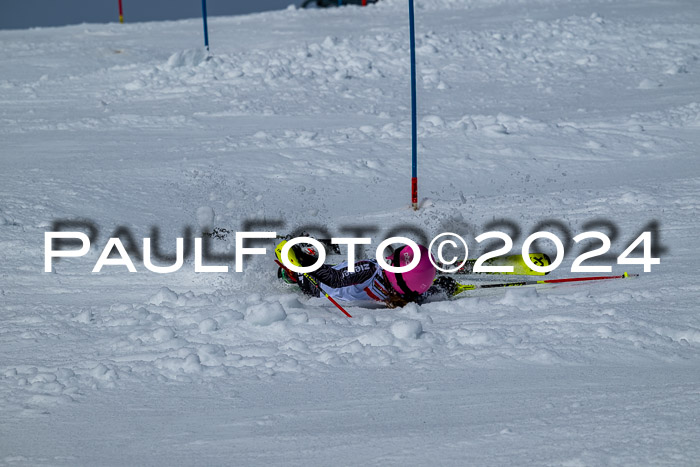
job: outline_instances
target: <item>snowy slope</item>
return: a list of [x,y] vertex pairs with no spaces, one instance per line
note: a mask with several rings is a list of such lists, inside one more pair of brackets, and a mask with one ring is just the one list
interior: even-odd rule
[[[285,11],[210,20],[212,59],[201,50],[201,21],[92,25],[0,32],[0,418],[0,465],[334,464],[413,465],[596,464],[696,464],[700,454],[700,352],[698,207],[700,203],[700,7],[692,1],[417,0],[421,211],[409,210],[410,142],[409,72],[405,1],[386,0],[367,8]],[[465,235],[478,254],[473,237],[488,230],[518,231],[516,247],[543,221],[554,221],[574,235],[594,228],[617,234],[611,251],[617,255],[651,222],[657,222],[661,263],[646,274],[637,266],[613,266],[614,273],[642,273],[639,279],[540,289],[522,289],[392,310],[350,306],[351,321],[320,299],[308,299],[277,282],[271,257],[250,259],[244,273],[195,274],[192,257],[177,274],[152,274],[137,260],[135,275],[118,266],[90,273],[109,236],[122,225],[138,243],[158,226],[162,250],[170,252],[187,225],[196,231],[210,208],[215,214],[214,225],[241,231],[248,221],[280,222],[280,234],[311,223],[347,235],[349,226],[367,226],[376,242],[406,223],[433,235],[449,230]],[[57,219],[89,220],[98,228],[98,239],[87,257],[56,262],[53,273],[44,273],[43,236]],[[579,248],[573,247],[553,277],[566,277]],[[232,241],[217,241],[218,253],[232,253]]]

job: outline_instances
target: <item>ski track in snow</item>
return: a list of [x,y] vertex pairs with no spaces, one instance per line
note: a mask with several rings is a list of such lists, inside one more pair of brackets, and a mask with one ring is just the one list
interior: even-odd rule
[[[700,327],[697,278],[700,189],[700,80],[700,9],[692,2],[588,2],[431,0],[417,4],[421,211],[407,210],[410,121],[405,1],[385,0],[371,7],[309,11],[291,10],[210,20],[213,56],[195,48],[202,24],[196,20],[157,23],[92,25],[0,32],[0,253],[0,465],[31,464],[224,463],[234,449],[243,464],[365,463],[386,465],[440,463],[581,465],[659,463],[691,466],[698,458]],[[576,235],[593,219],[613,220],[620,233],[611,251],[620,253],[649,221],[659,221],[663,263],[634,280],[500,292],[391,310],[349,305],[350,321],[321,299],[306,299],[275,281],[270,259],[251,258],[245,273],[195,274],[190,259],[179,273],[163,276],[108,267],[100,274],[89,274],[109,234],[118,226],[128,226],[138,241],[158,225],[166,246],[188,225],[196,227],[199,207],[219,226],[239,230],[246,220],[284,220],[284,232],[309,222],[336,231],[346,225],[379,225],[375,240],[399,222],[415,225],[434,235],[447,230],[474,237],[502,218],[520,226],[520,240],[542,220],[558,219]],[[43,273],[43,235],[55,219],[92,219],[100,227],[98,242],[85,258],[55,262],[55,274]],[[124,453],[108,443],[140,409],[151,414],[141,425],[143,442],[123,437]],[[80,455],[66,439],[79,435],[76,446],[99,446]],[[575,254],[569,254],[555,277],[566,277]],[[62,424],[74,414],[86,423]],[[231,240],[215,246],[230,254]],[[159,422],[181,431],[159,431]],[[185,413],[192,426],[180,426]]]

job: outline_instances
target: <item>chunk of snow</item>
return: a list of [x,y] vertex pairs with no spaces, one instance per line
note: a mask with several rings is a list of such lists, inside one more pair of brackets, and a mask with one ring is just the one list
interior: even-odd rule
[[208,318],[203,320],[199,323],[199,328],[201,332],[206,333],[210,332],[215,331],[218,329],[219,323],[214,319],[212,318]]
[[197,209],[197,213],[196,214],[198,224],[202,232],[203,231],[209,232],[213,229],[215,217],[215,213],[212,207],[204,206]]
[[164,303],[176,303],[178,299],[178,295],[173,291],[167,287],[163,287],[148,301],[152,304],[157,305],[161,305]]
[[500,301],[501,304],[513,306],[520,306],[531,303],[537,300],[538,294],[537,290],[533,287],[515,287],[507,290],[504,297]]
[[278,302],[272,302],[270,303],[263,303],[251,306],[247,309],[246,318],[244,319],[254,325],[261,326],[266,326],[278,321],[282,321],[286,319],[287,315],[282,305]]
[[167,70],[171,70],[183,67],[194,67],[206,60],[207,56],[206,52],[201,49],[190,49],[178,52],[170,56],[164,67]]
[[417,320],[403,320],[395,322],[391,325],[390,329],[392,333],[396,338],[403,339],[415,339],[419,337],[423,332],[423,330],[421,322]]
[[662,85],[661,83],[648,79],[644,79],[639,83],[638,88],[641,89],[655,89],[661,87]]

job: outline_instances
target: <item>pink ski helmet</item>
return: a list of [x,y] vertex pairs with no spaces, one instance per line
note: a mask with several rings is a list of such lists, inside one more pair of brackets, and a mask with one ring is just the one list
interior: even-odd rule
[[[407,272],[397,274],[387,271],[384,272],[388,280],[394,289],[402,295],[421,294],[428,290],[433,283],[436,274],[436,270],[430,260],[430,253],[426,247],[419,245],[421,258],[418,264],[411,270]],[[395,250],[393,255],[387,257],[386,260],[393,266],[401,267],[407,265],[413,260],[414,256],[413,249],[409,246],[405,245]]]

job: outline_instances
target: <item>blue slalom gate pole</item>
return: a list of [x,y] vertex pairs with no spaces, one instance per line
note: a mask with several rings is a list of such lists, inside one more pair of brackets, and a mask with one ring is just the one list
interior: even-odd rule
[[207,22],[207,17],[206,0],[202,0],[202,8],[203,22],[204,36],[205,46],[207,50],[208,52],[209,50],[208,27]]
[[417,114],[416,91],[416,69],[415,46],[414,5],[414,0],[409,0],[410,45],[411,75],[412,120],[412,180],[411,184],[412,200],[412,205],[414,210],[418,210],[417,181]]

